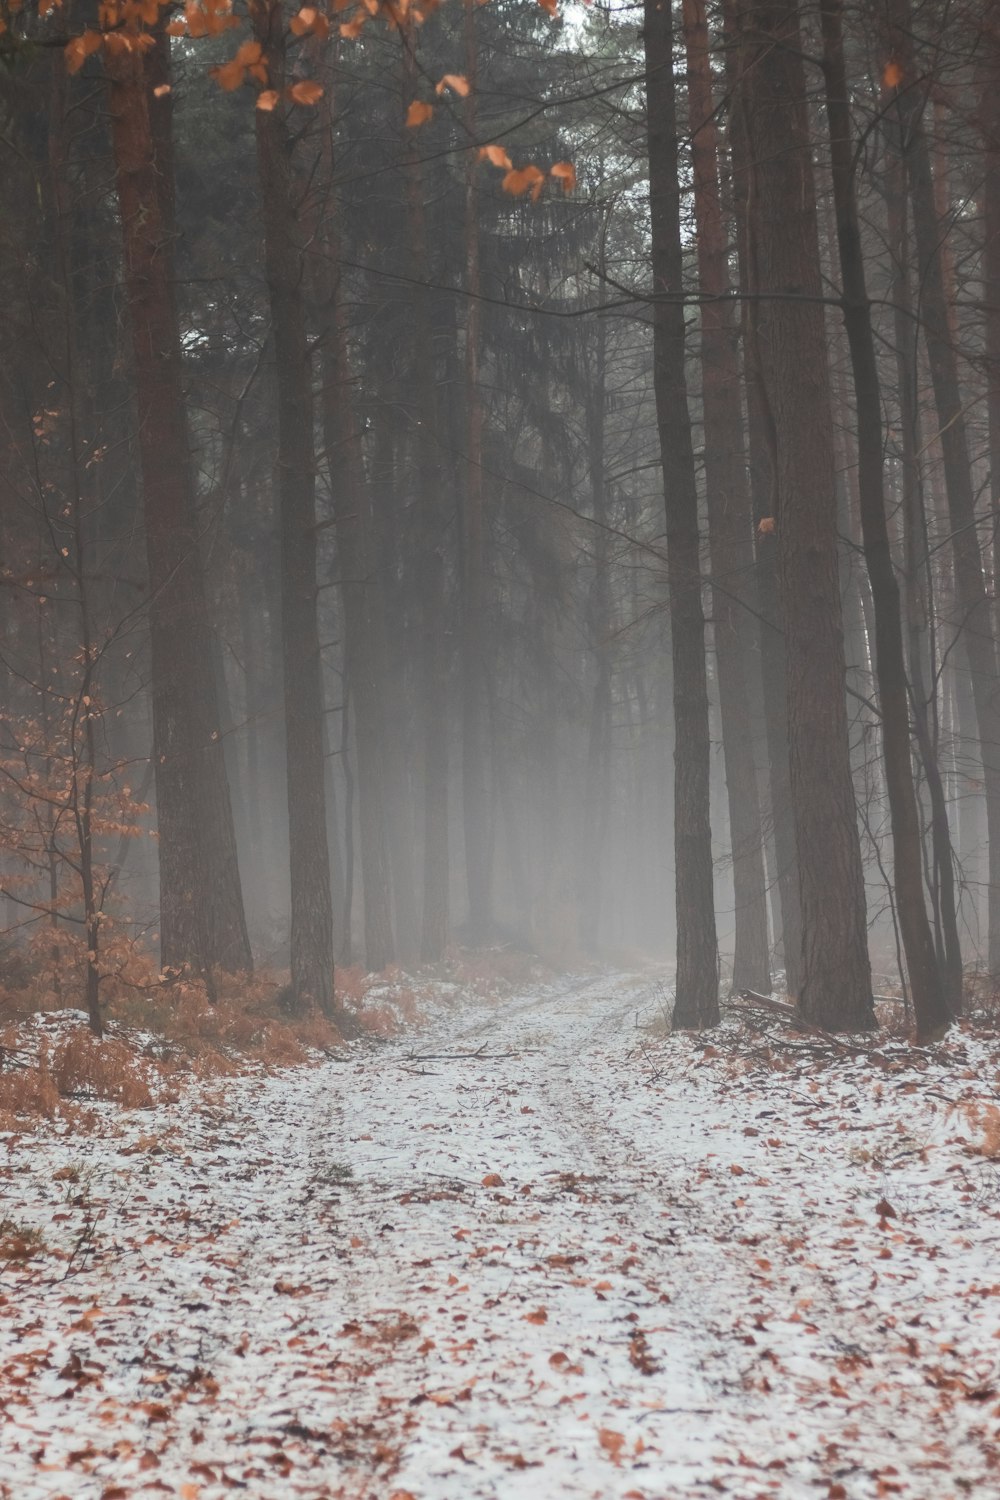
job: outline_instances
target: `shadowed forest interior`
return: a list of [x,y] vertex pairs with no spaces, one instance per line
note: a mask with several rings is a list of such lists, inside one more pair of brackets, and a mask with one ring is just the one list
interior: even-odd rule
[[526,949],[557,970],[654,958],[675,971],[676,1025],[713,1025],[721,989],[786,990],[808,1022],[834,1030],[871,1025],[874,993],[901,994],[919,1037],[936,1036],[961,1009],[969,975],[1000,976],[1000,689],[996,527],[1000,509],[1000,16],[989,0],[725,0],[558,6],[554,0],[341,0],[299,8],[277,0],[3,3],[0,60],[3,321],[0,325],[0,983],[86,1009],[97,1032],[114,996],[187,973],[212,996],[220,974],[288,970],[287,1007],[337,1017],[334,966],[438,965],[454,947]]

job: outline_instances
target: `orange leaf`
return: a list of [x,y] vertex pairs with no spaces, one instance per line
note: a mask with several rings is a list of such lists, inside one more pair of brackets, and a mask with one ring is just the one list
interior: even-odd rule
[[171,93],[171,85],[166,83],[155,86],[153,90],[154,97],[159,98],[163,98],[167,96]]
[[297,15],[292,18],[289,24],[289,28],[293,35],[303,35],[314,27],[318,14],[317,8],[310,6],[303,6]]
[[433,115],[433,105],[415,99],[410,105],[407,112],[405,123],[408,128],[415,128],[429,121]]
[[224,91],[234,91],[242,85],[245,75],[245,69],[239,61],[233,59],[229,63],[212,68],[210,72]]
[[521,196],[530,189],[536,199],[544,180],[544,176],[536,166],[530,164],[522,169],[513,169],[507,172],[502,183],[503,190],[515,196]]
[[890,89],[898,88],[902,81],[903,73],[900,65],[893,57],[886,65],[883,74],[883,86]]
[[550,15],[555,17],[558,9],[558,0],[538,0],[539,5]]
[[290,91],[290,95],[293,101],[301,105],[315,105],[323,94],[323,86],[313,80],[303,80],[293,85]]
[[262,57],[262,47],[259,41],[249,40],[241,44],[234,59],[238,63],[247,68],[260,62]]
[[478,154],[479,160],[488,160],[493,166],[509,171],[513,169],[513,165],[509,156],[505,149],[498,145],[493,144],[481,147]]
[[570,192],[576,187],[577,179],[575,168],[571,162],[565,161],[554,164],[550,169],[550,176],[560,182],[565,192]]
[[273,111],[279,100],[279,92],[273,89],[262,91],[258,96],[256,107],[261,110],[268,112]]
[[86,31],[80,36],[72,39],[64,49],[67,71],[72,74],[78,72],[83,65],[86,58],[101,48],[103,41],[102,33],[95,31]]
[[601,1428],[598,1434],[600,1445],[615,1463],[619,1463],[621,1451],[625,1443],[625,1439],[623,1435],[611,1429]]
[[354,39],[360,34],[368,18],[365,12],[359,10],[351,21],[341,24],[339,30],[342,37],[349,39]]
[[505,1185],[501,1176],[495,1173],[486,1174],[482,1179],[482,1185],[485,1187],[501,1187]]
[[546,1324],[548,1316],[545,1308],[541,1307],[532,1312],[524,1315],[524,1320],[536,1325]]
[[441,95],[446,88],[463,97],[467,96],[471,90],[467,79],[463,75],[448,74],[443,76],[436,86],[436,94]]
[[758,524],[757,530],[759,535],[769,535],[774,534],[776,527],[776,522],[774,517],[763,517]]

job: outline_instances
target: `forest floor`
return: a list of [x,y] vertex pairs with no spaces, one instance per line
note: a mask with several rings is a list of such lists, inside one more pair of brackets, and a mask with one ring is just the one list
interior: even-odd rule
[[443,1002],[427,1026],[389,1042],[359,1042],[314,1066],[190,1084],[170,1101],[130,1112],[105,1104],[86,1133],[56,1121],[31,1134],[0,1136],[0,1272],[0,1493],[8,1500],[131,1500],[132,1496],[458,1500],[816,1497],[984,1497],[1000,1491],[1000,1042],[965,1029],[927,1052],[884,1039],[846,1047],[733,1020],[710,1037],[656,1037],[657,988],[641,977],[588,977],[546,985],[518,998]]

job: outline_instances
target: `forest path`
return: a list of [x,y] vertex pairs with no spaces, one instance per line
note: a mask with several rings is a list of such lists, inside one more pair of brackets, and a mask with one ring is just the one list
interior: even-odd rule
[[0,1493],[18,1500],[170,1494],[185,1500],[298,1496],[350,1500],[520,1500],[524,1497],[839,1497],[987,1495],[998,1483],[997,1170],[970,1156],[947,1108],[965,1054],[914,1077],[859,1063],[817,1072],[738,1066],[689,1039],[654,1043],[640,1027],[658,1003],[646,981],[625,976],[571,980],[510,1002],[473,1001],[398,1042],[354,1048],[345,1060],[211,1089],[204,1098],[112,1120],[105,1134],[9,1142],[2,1214],[38,1226],[52,1248],[74,1256],[53,1274],[49,1257],[2,1271]]

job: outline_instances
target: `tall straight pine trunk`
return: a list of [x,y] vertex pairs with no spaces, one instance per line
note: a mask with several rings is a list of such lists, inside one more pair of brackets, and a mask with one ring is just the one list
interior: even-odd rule
[[726,73],[728,89],[734,100],[729,116],[728,140],[741,297],[740,330],[743,343],[743,373],[746,397],[749,476],[753,514],[756,525],[755,566],[756,600],[759,613],[761,674],[764,724],[768,763],[768,784],[775,871],[771,892],[775,947],[783,962],[787,995],[797,997],[801,987],[802,928],[798,867],[791,794],[787,710],[785,641],[781,622],[777,538],[771,528],[777,505],[774,457],[766,436],[766,402],[753,334],[755,305],[752,299],[748,223],[752,199],[745,115],[736,92],[739,72],[736,42],[735,0],[724,0]]
[[386,683],[383,602],[375,563],[374,522],[364,463],[361,427],[355,409],[347,323],[340,278],[340,234],[334,193],[332,67],[325,70],[325,92],[319,106],[320,211],[316,234],[322,255],[317,287],[324,335],[321,361],[322,389],[321,416],[337,543],[337,575],[343,608],[346,689],[354,706],[354,735],[357,752],[358,815],[364,907],[364,958],[369,971],[380,971],[394,960],[391,885],[386,830],[386,791],[383,699]]
[[950,312],[949,289],[945,269],[942,226],[936,210],[931,160],[923,120],[931,82],[918,76],[912,40],[912,18],[909,0],[891,0],[885,46],[897,66],[900,81],[893,89],[893,112],[910,189],[921,293],[921,315],[938,421],[954,563],[955,582],[982,756],[988,838],[988,964],[991,975],[1000,977],[1000,694],[997,687],[997,655],[993,615],[984,576],[982,555],[976,524],[976,497],[970,461],[966,418]]
[[696,477],[685,373],[685,316],[679,299],[682,276],[676,101],[673,68],[673,28],[670,0],[644,0],[645,75],[654,291],[653,316],[654,389],[665,492],[668,582],[673,667],[674,753],[674,833],[677,948],[675,1027],[703,1027],[718,1024],[718,975],[709,800],[710,741]]
[[[410,131],[405,156],[409,249],[416,278],[410,376],[410,406],[415,425],[414,442],[416,451],[421,629],[421,710],[424,748],[424,845],[421,956],[426,963],[443,959],[449,932],[448,683],[446,571],[444,553],[446,523],[438,446],[438,404],[424,187],[418,151]],[[400,30],[403,48],[404,82],[407,98],[415,97],[417,80],[416,27],[409,21]]]
[[701,309],[701,354],[706,490],[713,589],[712,608],[732,851],[735,922],[732,988],[771,992],[763,832],[753,746],[751,694],[760,690],[756,653],[756,619],[749,587],[753,564],[753,524],[744,453],[736,323],[731,305],[724,299],[729,289],[726,240],[719,189],[718,147],[705,0],[684,0],[683,12],[688,68],[688,94],[700,292],[706,297]]
[[229,788],[225,768],[195,507],[195,485],[185,407],[181,349],[174,283],[172,216],[172,165],[162,146],[170,131],[154,124],[153,111],[167,108],[151,91],[164,65],[164,51],[155,49],[151,59],[136,49],[106,54],[113,150],[124,251],[124,279],[131,331],[150,594],[151,689],[159,861],[161,962],[166,968],[188,964],[205,973],[215,964],[231,972],[249,969],[252,963],[244,913]]
[[[276,474],[281,555],[281,610],[291,908],[290,959],[292,996],[297,1009],[333,1012],[333,922],[325,796],[323,702],[317,610],[314,410],[311,361],[304,304],[304,259],[294,197],[286,103],[280,98],[272,110],[256,110],[257,163],[276,377],[278,440]],[[280,93],[286,76],[281,0],[254,0],[252,15],[255,34],[266,57],[271,87]]]
[[900,598],[890,545],[883,477],[882,399],[854,185],[854,145],[843,53],[841,0],[821,0],[821,23],[837,234],[843,287],[843,311],[855,391],[858,444],[858,494],[865,559],[871,585],[875,641],[874,663],[881,713],[883,754],[892,833],[895,898],[918,1039],[925,1041],[942,1033],[950,1019],[924,900],[920,825],[911,764],[909,715]]
[[796,0],[737,0],[740,57],[739,103],[745,122],[751,206],[748,225],[755,352],[775,477],[779,584],[785,642],[791,798],[798,858],[803,944],[799,1008],[805,1019],[830,1030],[869,1027],[874,1019],[867,940],[864,885],[849,755],[844,655],[838,570],[835,472],[830,391],[808,116]]
[[[487,766],[488,754],[487,720],[488,684],[485,605],[486,577],[483,466],[483,399],[480,387],[481,299],[479,199],[480,165],[476,151],[467,152],[464,215],[465,281],[467,296],[465,331],[465,402],[467,459],[462,493],[461,642],[462,700],[462,803],[470,939],[474,944],[486,941],[492,926],[492,875],[493,855]],[[469,89],[465,104],[465,125],[470,142],[478,139],[477,88],[476,0],[464,0],[465,71]]]

